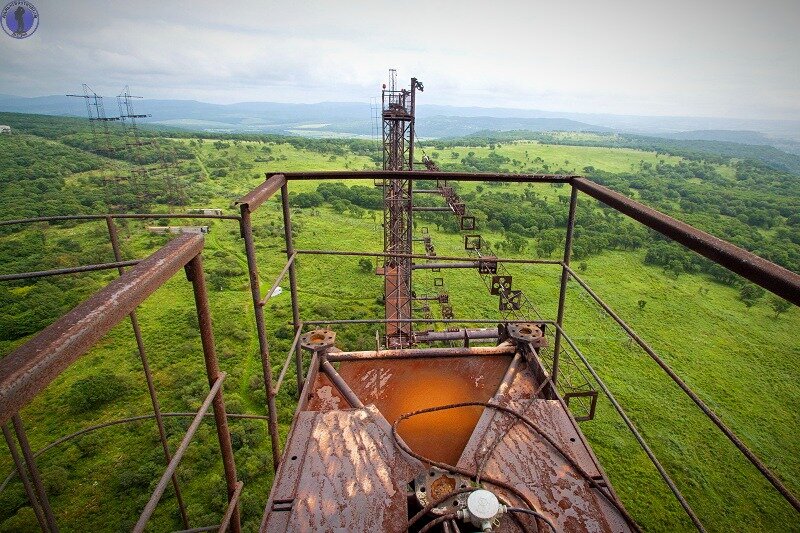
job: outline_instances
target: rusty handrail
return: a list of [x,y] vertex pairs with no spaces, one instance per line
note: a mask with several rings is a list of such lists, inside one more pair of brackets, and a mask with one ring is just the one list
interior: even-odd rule
[[571,181],[573,186],[616,210],[670,238],[716,263],[740,275],[796,305],[800,305],[800,275],[734,245],[660,212],[585,178],[576,178]]
[[146,505],[133,529],[134,532],[139,533],[143,532],[146,525],[152,515],[170,480],[193,438],[205,415],[211,407],[212,403],[217,398],[227,374],[223,372],[219,376],[214,383],[186,432],[179,446],[173,455],[171,460],[152,493],[150,499]]
[[633,341],[653,359],[658,365],[720,430],[748,460],[773,486],[794,509],[800,512],[800,501],[762,461],[755,454],[689,386],[624,320],[615,313],[611,307],[598,296],[566,263],[564,267],[569,274],[603,309],[629,336]]
[[239,215],[211,215],[196,213],[119,213],[115,214],[61,215],[55,216],[35,217],[28,218],[0,220],[0,226],[35,223],[41,222],[79,221],[100,220],[104,220],[108,218],[117,219],[144,219],[175,218],[233,220],[240,220]]
[[42,331],[33,338],[0,360],[0,424],[7,422],[13,415],[26,405],[53,380],[149,296],[193,258],[201,252],[204,240],[202,235],[186,234],[178,237],[125,273]]

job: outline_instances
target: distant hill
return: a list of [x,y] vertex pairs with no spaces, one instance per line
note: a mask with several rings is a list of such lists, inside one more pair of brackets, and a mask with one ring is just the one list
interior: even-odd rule
[[[560,131],[571,132],[621,133],[652,136],[678,141],[722,142],[756,146],[769,146],[784,152],[800,156],[800,121],[741,120],[694,117],[654,117],[555,112],[528,109],[465,107],[420,104],[417,109],[417,133],[420,138],[460,137],[486,131],[495,132],[525,131],[536,132]],[[269,102],[246,102],[224,105],[188,100],[171,100],[144,99],[135,101],[136,111],[151,116],[143,122],[164,126],[218,133],[268,133],[317,137],[355,137],[370,138],[376,134],[369,103],[345,102],[328,102],[309,104],[293,104]],[[16,96],[0,95],[0,111],[85,117],[85,108],[83,100],[59,95],[28,98]],[[116,98],[105,98],[106,116],[118,115]]]

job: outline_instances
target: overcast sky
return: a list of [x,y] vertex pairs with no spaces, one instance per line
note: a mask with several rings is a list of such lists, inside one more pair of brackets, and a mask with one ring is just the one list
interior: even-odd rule
[[371,2],[339,1],[128,1],[31,0],[40,12],[40,26],[33,36],[18,41],[0,33],[0,93],[29,96],[77,92],[85,82],[101,94],[115,95],[128,83],[134,93],[150,98],[179,98],[221,103],[248,101],[308,102],[333,101],[367,101],[377,94],[390,66],[398,69],[402,81],[415,75],[426,84],[422,103],[628,114],[800,119],[800,0],[687,0],[651,1],[487,0]]

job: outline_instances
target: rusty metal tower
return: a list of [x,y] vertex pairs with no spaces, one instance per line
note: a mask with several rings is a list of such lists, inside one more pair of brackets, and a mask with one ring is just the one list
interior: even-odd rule
[[[413,237],[412,210],[412,181],[407,177],[392,177],[383,179],[384,201],[384,251],[386,255],[383,267],[386,328],[386,346],[391,347],[407,347],[412,341],[411,308],[411,258]],[[384,84],[382,92],[382,121],[383,169],[393,171],[413,171],[415,99],[416,89],[423,90],[423,84],[412,77],[410,89],[397,89],[396,70],[391,69],[389,87]]]

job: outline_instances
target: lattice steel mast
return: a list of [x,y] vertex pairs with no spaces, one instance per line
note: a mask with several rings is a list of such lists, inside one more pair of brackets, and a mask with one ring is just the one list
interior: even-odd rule
[[[387,255],[384,264],[385,291],[386,345],[390,347],[402,347],[411,344],[413,340],[411,323],[403,320],[411,319],[411,259],[391,254],[411,254],[413,238],[412,209],[412,180],[399,177],[384,180],[384,250]],[[388,89],[385,84],[382,91],[383,157],[383,170],[404,171],[413,170],[415,97],[416,89],[423,90],[423,85],[415,78],[411,78],[411,89],[396,89],[396,72],[393,68],[390,72],[390,83]]]

